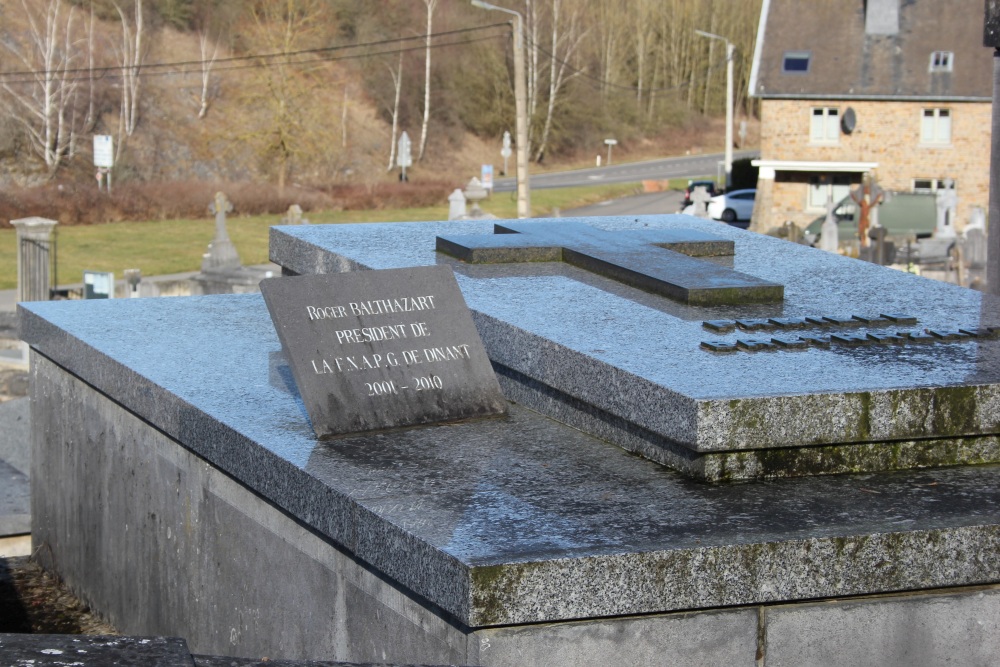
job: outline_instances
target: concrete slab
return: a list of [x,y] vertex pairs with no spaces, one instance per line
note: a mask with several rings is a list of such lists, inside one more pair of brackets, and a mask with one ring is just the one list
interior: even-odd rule
[[28,556],[32,553],[31,539],[31,535],[21,535],[13,537],[0,537],[0,558],[12,558]]
[[30,476],[31,440],[30,401],[28,396],[0,402],[0,461],[5,462],[26,476]]
[[26,534],[30,532],[31,515],[30,500],[30,486],[27,476],[3,461],[0,461],[0,537],[6,537]]
[[798,667],[804,665],[836,665],[840,667],[936,667],[942,665],[993,665],[1000,654],[1000,591],[991,588],[957,595],[937,594],[919,594],[878,600],[866,599],[833,604],[829,603],[791,605],[770,609],[766,612],[764,663],[769,667]]

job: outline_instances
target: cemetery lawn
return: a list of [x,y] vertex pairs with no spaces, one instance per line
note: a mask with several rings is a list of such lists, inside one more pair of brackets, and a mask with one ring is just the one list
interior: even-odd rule
[[[125,269],[139,268],[144,276],[156,276],[200,270],[202,256],[214,235],[214,221],[206,214],[205,219],[110,223],[98,225],[57,226],[57,281],[59,285],[82,284],[84,270],[113,272],[120,280]],[[551,215],[554,209],[575,208],[636,193],[636,184],[611,185],[531,191],[532,213],[537,217]],[[268,227],[280,224],[281,215],[230,217],[227,222],[228,232],[245,266],[268,262]],[[346,224],[353,223],[446,220],[449,208],[446,204],[438,207],[363,211],[318,211],[304,214],[314,224]],[[3,228],[0,232],[0,289],[17,289],[16,231]],[[516,218],[516,193],[498,193],[482,203],[483,209],[503,218]]]

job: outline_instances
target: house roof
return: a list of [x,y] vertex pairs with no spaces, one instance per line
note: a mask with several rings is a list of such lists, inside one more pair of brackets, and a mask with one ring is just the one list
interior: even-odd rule
[[[993,49],[983,47],[983,0],[809,0],[764,0],[750,83],[750,95],[765,98],[868,99],[978,101],[991,101]],[[951,52],[950,71],[930,71],[933,52]],[[786,60],[786,56],[799,57],[797,63]]]

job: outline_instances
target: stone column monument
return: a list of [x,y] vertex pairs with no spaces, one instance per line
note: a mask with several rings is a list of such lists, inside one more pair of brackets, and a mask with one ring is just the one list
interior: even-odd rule
[[50,262],[51,234],[58,221],[37,217],[32,217],[10,221],[16,230],[18,253],[18,284],[17,301],[47,301],[50,297]]

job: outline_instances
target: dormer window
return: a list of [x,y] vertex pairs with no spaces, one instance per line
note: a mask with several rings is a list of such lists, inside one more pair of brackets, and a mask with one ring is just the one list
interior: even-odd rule
[[950,51],[934,51],[931,55],[929,67],[929,72],[951,72],[953,68],[954,53]]
[[811,51],[785,51],[783,57],[782,72],[792,74],[803,74],[808,73],[810,65]]

